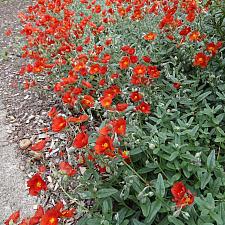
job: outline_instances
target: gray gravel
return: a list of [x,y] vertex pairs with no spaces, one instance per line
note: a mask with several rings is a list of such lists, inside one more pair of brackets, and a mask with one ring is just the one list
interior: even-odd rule
[[0,100],[0,122],[1,126],[0,131],[0,163],[1,167],[0,172],[0,203],[1,201],[0,208],[0,224],[3,224],[3,221],[8,218],[11,213],[15,211],[20,209],[22,215],[27,216],[32,215],[33,211],[33,206],[35,202],[33,197],[28,196],[28,191],[26,190],[26,186],[24,178],[24,174],[20,171],[19,167],[20,163],[20,159],[17,156],[16,150],[16,146],[7,142],[8,134],[10,131],[10,126],[5,123],[6,110],[4,110],[4,106]]
[[20,169],[21,160],[18,156],[18,150],[17,146],[10,141],[9,137],[13,132],[13,127],[9,124],[6,123],[6,118],[7,114],[6,107],[3,103],[4,98],[3,89],[8,87],[5,86],[7,81],[9,71],[15,70],[16,66],[15,61],[4,57],[7,57],[7,52],[11,52],[13,47],[10,42],[11,41],[7,42],[7,38],[3,36],[7,27],[11,27],[13,29],[18,26],[17,13],[28,4],[24,1],[16,0],[4,1],[0,0],[0,125],[1,123],[0,130],[0,204],[0,224],[2,224],[14,211],[21,210],[21,217],[30,216],[32,215],[34,211],[33,207],[35,204],[36,198],[28,196],[28,191],[26,190],[26,186],[25,175]]

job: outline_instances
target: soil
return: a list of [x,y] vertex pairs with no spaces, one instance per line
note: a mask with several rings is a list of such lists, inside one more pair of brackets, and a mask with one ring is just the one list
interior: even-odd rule
[[[24,91],[22,87],[22,78],[17,74],[22,63],[18,46],[22,44],[19,34],[20,24],[17,18],[18,13],[26,8],[30,3],[30,1],[13,0],[5,1],[0,0],[0,85],[0,122],[1,126],[0,133],[0,163],[1,167],[0,176],[0,225],[15,211],[20,210],[22,216],[31,216],[34,212],[37,202],[35,197],[30,197],[26,188],[26,178],[25,170],[27,174],[30,161],[24,157],[22,159],[21,149],[19,149],[18,144],[21,139],[27,138],[32,141],[40,135],[42,134],[41,128],[47,124],[46,115],[52,101],[46,101],[46,96],[42,93],[36,93],[29,91]],[[8,37],[4,33],[10,28],[13,34]]]

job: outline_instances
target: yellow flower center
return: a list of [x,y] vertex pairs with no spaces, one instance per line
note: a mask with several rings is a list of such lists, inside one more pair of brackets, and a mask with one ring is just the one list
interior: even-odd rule
[[101,145],[105,148],[108,148],[109,144],[108,146],[108,143],[105,143]]
[[55,221],[55,218],[52,217],[52,219],[51,217],[49,221],[52,225]]
[[39,188],[42,186],[41,182],[37,182],[36,186]]

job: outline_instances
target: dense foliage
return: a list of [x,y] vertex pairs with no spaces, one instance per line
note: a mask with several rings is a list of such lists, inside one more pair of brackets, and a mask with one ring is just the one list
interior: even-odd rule
[[[171,0],[164,1],[146,0],[82,0],[78,1],[66,0],[39,0],[19,16],[24,28],[20,31],[27,41],[22,48],[22,57],[27,59],[19,74],[24,77],[24,88],[28,89],[34,86],[38,89],[46,89],[63,103],[64,108],[52,108],[48,114],[52,119],[51,131],[65,133],[68,138],[67,142],[56,144],[69,148],[59,165],[49,166],[51,173],[56,174],[55,179],[63,183],[64,190],[71,190],[66,194],[76,203],[77,211],[81,218],[77,224],[97,225],[101,224],[108,225],[148,225],[152,224],[199,225],[225,224],[225,198],[224,194],[225,182],[224,162],[225,124],[225,87],[224,83],[225,61],[223,44],[225,31],[225,9],[223,1]],[[62,207],[59,203],[51,213],[43,213],[36,219],[41,225],[56,224],[63,218]],[[28,183],[30,195],[37,195],[41,190],[46,191],[45,175],[40,176],[37,172]],[[32,151],[45,151],[46,140],[42,140],[32,146]],[[54,168],[58,167],[70,178],[62,180],[62,175]],[[78,185],[75,189],[68,188],[74,179],[78,179]],[[33,79],[34,75],[43,77],[46,85]],[[74,215],[74,211],[69,211],[68,219]],[[86,205],[88,199],[91,205]]]

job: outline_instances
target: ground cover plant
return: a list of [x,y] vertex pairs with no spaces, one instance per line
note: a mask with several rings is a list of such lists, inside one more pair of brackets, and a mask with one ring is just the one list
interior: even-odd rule
[[[224,74],[225,70],[224,47],[224,29],[225,7],[222,1],[171,0],[167,1],[141,0],[82,0],[78,1],[66,0],[38,0],[23,13],[19,15],[23,28],[21,32],[26,43],[22,46],[22,57],[27,60],[19,72],[24,82],[24,88],[39,91],[47,91],[60,101],[58,107],[51,108],[48,115],[53,123],[45,130],[50,137],[39,140],[31,146],[30,151],[43,154],[44,158],[38,162],[39,166],[27,183],[30,194],[35,196],[49,191],[46,178],[49,174],[58,185],[63,194],[72,201],[71,207],[60,201],[54,206],[45,210],[40,205],[34,217],[23,220],[20,224],[73,224],[76,217],[76,224],[133,225],[156,224],[195,225],[225,224],[225,202],[224,144],[225,139]],[[48,145],[54,133],[65,135],[53,147]],[[19,221],[19,213],[17,210],[6,223]],[[42,77],[42,82],[36,79]]]

